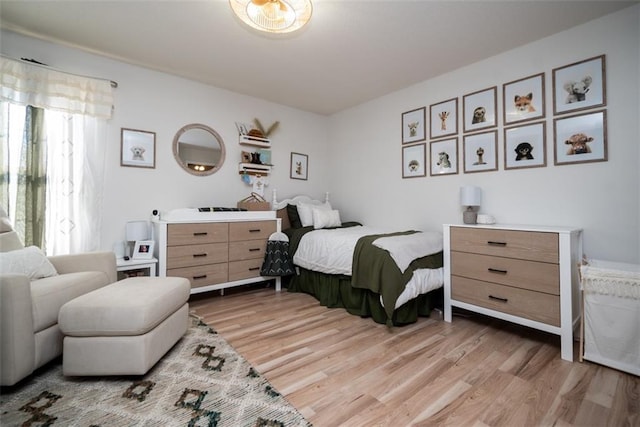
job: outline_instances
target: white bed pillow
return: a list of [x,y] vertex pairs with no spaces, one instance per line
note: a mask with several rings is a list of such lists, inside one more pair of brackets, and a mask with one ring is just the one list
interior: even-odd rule
[[312,209],[313,223],[314,229],[320,229],[324,228],[337,227],[341,226],[341,222],[339,212],[338,210]]
[[307,203],[299,203],[297,206],[298,213],[302,226],[305,227],[314,225],[313,216],[313,209],[331,210],[331,205],[327,202],[319,205]]
[[56,269],[47,258],[40,248],[34,246],[30,246],[25,248],[0,253],[0,274],[23,274],[27,276],[32,280],[58,275]]

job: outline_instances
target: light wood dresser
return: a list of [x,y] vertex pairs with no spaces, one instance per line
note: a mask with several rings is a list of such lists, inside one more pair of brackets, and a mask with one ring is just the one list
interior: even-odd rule
[[[266,243],[270,235],[279,229],[279,222],[274,211],[251,212],[205,212],[200,215],[167,215],[168,219],[154,220],[154,228],[157,242],[158,276],[162,277],[171,276],[185,277],[191,281],[191,294],[228,288],[273,279],[273,277],[264,277],[259,274],[264,258]],[[281,290],[279,277],[276,281],[276,291]]]
[[573,332],[579,323],[579,263],[582,258],[582,233],[580,229],[561,227],[507,225],[454,225],[448,224],[443,226],[444,238],[444,270],[445,276],[444,299],[444,317],[446,322],[452,322],[452,307],[457,307],[559,335],[561,339],[561,358],[573,362]]

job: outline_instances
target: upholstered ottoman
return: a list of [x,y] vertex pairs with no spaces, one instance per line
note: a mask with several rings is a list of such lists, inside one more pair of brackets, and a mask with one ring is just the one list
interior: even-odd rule
[[186,333],[188,325],[188,300],[190,293],[190,283],[186,278],[170,277],[159,278],[151,277],[137,277],[123,280],[86,294],[68,302],[61,307],[58,319],[59,327],[64,335],[63,348],[63,374],[69,376],[127,375],[143,375]]

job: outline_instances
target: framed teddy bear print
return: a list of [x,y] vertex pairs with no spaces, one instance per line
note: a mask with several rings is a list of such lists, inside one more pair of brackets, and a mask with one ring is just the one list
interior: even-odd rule
[[554,115],[559,115],[586,109],[604,106],[606,105],[606,78],[605,55],[602,55],[554,69],[553,78]]

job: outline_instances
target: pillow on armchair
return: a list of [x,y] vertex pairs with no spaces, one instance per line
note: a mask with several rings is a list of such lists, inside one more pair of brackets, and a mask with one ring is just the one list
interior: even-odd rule
[[0,252],[0,275],[7,274],[23,274],[29,277],[30,280],[35,280],[46,277],[54,276],[58,274],[54,266],[47,258],[40,248],[33,246],[28,247],[7,252]]

